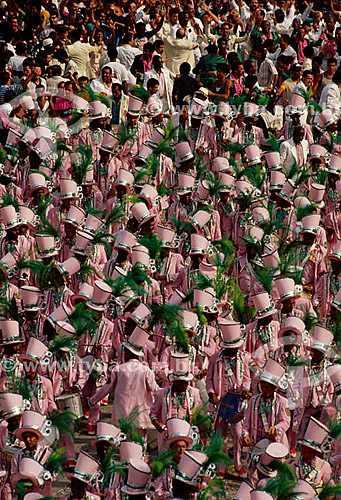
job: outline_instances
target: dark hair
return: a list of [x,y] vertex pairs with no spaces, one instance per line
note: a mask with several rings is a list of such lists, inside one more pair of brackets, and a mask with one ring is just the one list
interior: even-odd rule
[[290,44],[290,36],[287,34],[283,34],[282,33],[281,38],[285,43]]
[[164,43],[162,40],[156,40],[154,43],[154,47],[156,48],[161,46],[165,44]]
[[162,60],[161,56],[157,54],[153,56],[152,60],[152,64],[155,65],[155,63],[161,62]]
[[24,58],[23,64],[22,62],[23,67],[27,67],[27,66],[31,68],[32,69],[34,65],[34,62],[32,58],[28,57],[25,60]]
[[212,43],[213,44],[209,44],[206,48],[208,54],[217,54],[218,50],[218,49],[217,45],[216,45]]
[[182,62],[180,66],[180,74],[181,72],[184,76],[188,76],[191,70],[191,65],[187,62]]
[[25,52],[27,48],[27,46],[25,42],[19,42],[16,46],[16,51],[17,55],[24,55]]
[[255,61],[253,61],[249,59],[245,61],[244,62],[243,64],[245,72],[248,73],[249,73],[250,70],[254,62]]
[[61,76],[62,72],[62,70],[61,66],[56,64],[52,66],[52,75],[55,76]]
[[178,9],[174,8],[173,8],[169,10],[169,17],[174,16],[172,15],[178,14]]
[[144,44],[143,49],[146,49],[150,51],[150,52],[154,52],[154,47],[153,43],[149,42],[148,42]]
[[155,78],[150,78],[147,82],[147,89],[159,84],[159,81]]
[[329,63],[333,63],[337,64],[337,59],[333,57],[331,59],[330,57],[327,61],[327,66],[328,64]]
[[229,71],[229,67],[228,64],[224,63],[218,63],[216,66],[217,71],[218,69],[225,73],[226,75]]
[[126,33],[123,38],[123,44],[128,44],[134,37],[134,35],[133,34],[129,32],[130,33]]
[[115,60],[117,57],[117,48],[115,44],[113,43],[112,43],[107,46],[107,50],[108,56],[110,60]]
[[305,48],[304,46],[303,52],[304,56],[308,58],[312,58],[313,54],[314,54],[314,50],[312,46],[308,45]]
[[104,65],[101,70],[101,74],[105,68],[106,69],[109,70],[112,75],[112,68],[110,66]]
[[2,71],[0,74],[0,85],[6,85],[8,81],[10,78],[10,73],[6,71]]
[[60,49],[56,50],[54,55],[55,59],[59,60],[64,59],[68,57],[68,54],[66,50],[64,49]]
[[312,62],[316,62],[319,66],[321,66],[323,61],[322,57],[318,56],[314,56],[312,59]]
[[341,68],[339,67],[333,76],[332,80],[333,82],[334,83],[338,85],[341,84]]
[[237,70],[240,65],[244,66],[242,62],[238,59],[238,61],[236,60],[231,63],[231,71]]
[[122,91],[122,85],[118,82],[116,82],[112,84],[112,90],[113,92],[114,88],[118,87],[120,91],[121,89]]
[[281,10],[283,9],[276,9],[275,14],[275,18],[277,23],[282,23],[284,20],[285,16],[283,11]]
[[[267,48],[275,44],[274,40],[272,39],[266,39],[264,43],[263,42],[263,47],[266,48]],[[260,48],[262,48],[261,46]]]
[[303,78],[309,75],[312,75],[313,77],[313,73],[312,70],[305,70],[302,75]]

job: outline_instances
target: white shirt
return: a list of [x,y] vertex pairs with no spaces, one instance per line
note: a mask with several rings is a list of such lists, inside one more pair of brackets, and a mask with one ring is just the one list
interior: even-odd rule
[[341,97],[340,88],[333,82],[326,85],[322,90],[320,99],[319,103],[323,110],[324,109],[329,108],[332,112],[338,116],[341,116]]
[[133,47],[128,44],[126,44],[119,47],[117,47],[118,58],[120,62],[124,65],[127,70],[130,70],[135,58],[135,56],[143,54],[142,53],[142,51],[136,47]]
[[101,78],[97,79],[94,79],[90,84],[91,89],[92,88],[94,92],[99,93],[105,94],[110,97],[112,96],[112,87],[111,83],[108,85],[107,85],[103,82]]

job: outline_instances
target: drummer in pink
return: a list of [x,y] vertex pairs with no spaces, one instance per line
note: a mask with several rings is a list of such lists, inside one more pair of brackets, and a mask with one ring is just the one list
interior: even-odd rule
[[[229,321],[221,318],[219,322],[223,338],[219,345],[222,349],[210,357],[206,382],[206,387],[210,402],[216,407],[224,396],[229,393],[233,393],[242,395],[247,398],[251,397],[250,390],[251,381],[249,368],[250,360],[250,354],[240,349],[244,342],[244,340],[241,335],[240,323]],[[245,470],[242,465],[242,444],[241,440],[242,432],[242,415],[241,418],[231,424],[231,430],[233,441],[233,459],[236,472],[240,475],[245,474]],[[229,422],[216,416],[216,428],[221,428],[225,440],[224,445],[226,453]]]
[[[243,446],[255,446],[260,439],[267,438],[271,441],[281,442],[288,447],[288,441],[286,433],[290,425],[290,415],[287,410],[288,406],[288,402],[286,398],[276,393],[281,379],[285,373],[285,368],[270,357],[267,361],[260,377],[260,385],[261,393],[256,395],[251,398],[245,417],[242,434],[243,442]],[[248,470],[248,477],[251,483],[255,486],[257,482],[258,476],[257,470],[255,466],[250,464]]]

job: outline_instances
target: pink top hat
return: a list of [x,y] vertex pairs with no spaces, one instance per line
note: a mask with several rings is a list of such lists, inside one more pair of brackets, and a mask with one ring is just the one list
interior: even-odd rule
[[202,466],[207,459],[207,456],[203,453],[196,451],[185,451],[182,457],[178,466],[178,472],[176,476],[176,479],[186,482],[190,483],[193,481],[200,471]]
[[235,185],[238,197],[239,196],[245,196],[252,193],[254,190],[254,188],[249,182],[241,180],[239,180],[235,182]]
[[143,199],[147,204],[147,207],[150,209],[155,205],[159,198],[159,196],[157,190],[153,186],[146,184],[145,184],[142,189],[138,197]]
[[109,117],[109,110],[107,106],[103,103],[99,101],[94,101],[89,103],[89,118],[88,116],[89,121],[90,121],[101,118],[105,118]]
[[144,356],[144,351],[145,345],[149,337],[149,335],[147,331],[138,326],[136,326],[134,330],[128,339],[122,343],[124,347],[130,350],[134,354],[138,356]]
[[85,114],[88,111],[89,105],[88,101],[75,94],[70,94],[70,98],[72,98],[73,110],[77,111],[77,112]]
[[44,343],[37,339],[33,337],[31,337],[29,341],[26,349],[26,353],[19,356],[19,360],[21,361],[28,360],[32,360],[37,363],[41,361],[48,351],[48,348]]
[[328,168],[328,172],[337,175],[341,175],[341,157],[336,155],[337,154],[331,154],[329,163]]
[[189,356],[188,354],[176,352],[172,352],[170,362],[170,372],[168,376],[170,382],[177,380],[189,381],[193,380],[193,375],[190,371]]
[[3,207],[0,210],[1,218],[6,230],[7,230],[16,226],[19,225],[19,222],[17,213],[15,207],[11,205]]
[[286,179],[285,174],[279,171],[273,170],[270,173],[270,184],[269,189],[272,190],[277,190],[282,188],[285,183]]
[[[281,342],[283,345],[292,344],[296,345],[301,343],[302,336],[306,329],[303,321],[299,318],[295,316],[287,316],[279,332],[279,337],[281,337]],[[286,332],[293,332],[298,336],[294,339],[288,338],[288,335],[284,340],[283,337]]]
[[302,479],[298,479],[297,483],[293,488],[293,493],[295,493],[297,500],[316,500],[318,494],[317,492],[311,484],[306,481]]
[[322,129],[326,129],[329,126],[337,121],[338,121],[338,116],[334,115],[331,110],[327,108],[319,113],[319,124]]
[[167,420],[167,433],[168,437],[166,443],[166,447],[168,447],[174,442],[179,440],[184,441],[188,444],[188,448],[192,445],[193,441],[192,437],[190,436],[191,430],[191,425],[186,421],[182,419],[173,417]]
[[79,195],[82,189],[81,187],[78,187],[76,182],[70,179],[65,178],[61,178],[60,181],[60,198],[63,199],[75,198],[79,198]]
[[138,222],[140,228],[143,224],[152,219],[156,216],[152,215],[145,204],[146,203],[139,202],[137,203],[136,203],[131,207],[131,211],[134,217]]
[[21,137],[20,141],[24,143],[28,148],[32,148],[33,144],[36,140],[36,136],[33,128],[29,128],[31,129],[26,130],[25,134]]
[[226,122],[231,116],[232,110],[230,106],[226,103],[222,101],[220,101],[217,106],[214,114],[213,115],[213,116],[217,116],[223,118]]
[[258,207],[256,208],[254,208],[252,212],[255,223],[259,225],[270,220],[270,218],[268,210],[266,208]]
[[336,392],[340,389],[341,385],[341,365],[337,364],[333,365],[331,365],[327,367],[327,372],[334,386],[334,391]]
[[128,113],[133,116],[138,116],[140,113],[142,109],[143,105],[143,101],[140,99],[134,96],[131,95],[129,96]]
[[257,145],[251,145],[246,147],[245,148],[245,154],[249,165],[254,165],[262,162],[261,158],[262,154],[261,151]]
[[31,96],[27,95],[28,96],[23,96],[23,97],[19,99],[19,103],[22,107],[24,111],[27,111],[35,109],[35,105],[33,100]]
[[175,145],[176,157],[178,162],[181,163],[187,161],[191,159],[194,159],[194,156],[191,150],[190,145],[189,143],[185,141],[186,142],[180,142]]
[[294,183],[289,179],[283,186],[278,196],[286,200],[287,202],[292,203],[292,199],[296,191]]
[[209,243],[207,239],[203,236],[199,234],[191,234],[191,249],[189,255],[200,254],[206,254],[207,249],[209,245]]
[[224,157],[218,156],[213,159],[211,165],[211,170],[215,173],[221,172],[225,171],[229,169],[229,163],[228,159]]
[[222,348],[236,348],[241,346],[245,342],[241,335],[241,327],[240,323],[232,321],[227,320],[224,318],[220,318],[218,321],[220,326],[223,339],[220,341],[219,346]]
[[64,221],[64,223],[68,223],[76,227],[79,227],[83,222],[86,216],[86,214],[84,210],[80,207],[76,205],[72,205],[70,208]]
[[341,239],[337,240],[336,244],[332,253],[329,257],[329,259],[332,259],[341,260]]
[[278,386],[278,384],[281,378],[282,378],[286,371],[285,367],[272,358],[268,358],[268,359],[261,375],[260,376],[260,381],[264,381],[276,386]]
[[165,247],[176,248],[179,244],[179,240],[174,230],[164,226],[158,225],[156,229],[156,233],[158,237],[162,242],[162,245]]
[[179,311],[179,316],[181,317],[183,326],[185,330],[191,331],[195,333],[197,329],[198,325],[198,317],[196,313],[194,312],[183,309],[183,310]]
[[200,99],[199,99],[196,97],[194,97],[192,101],[190,112],[191,112],[192,117],[201,119],[204,112],[206,108],[207,107],[205,102]]
[[195,179],[196,178],[191,175],[182,173],[178,173],[178,184],[176,189],[180,195],[192,192],[193,189],[195,184]]
[[54,325],[59,321],[65,321],[72,312],[70,308],[63,302],[46,318]]
[[152,135],[150,141],[150,143],[149,143],[151,147],[154,147],[158,145],[164,137],[165,133],[164,132],[160,127],[155,127],[152,133]]
[[16,146],[18,143],[22,138],[22,136],[20,132],[12,128],[10,130],[9,128],[7,139],[6,141],[6,145]]
[[143,460],[137,458],[133,458],[129,460],[128,476],[127,479],[127,484],[122,487],[121,491],[129,495],[138,495],[147,493],[149,490],[149,486],[151,471],[149,467]]
[[320,184],[314,183],[312,183],[309,194],[310,197],[314,203],[320,206],[324,204],[323,199],[325,192],[325,186]]
[[15,431],[15,435],[16,435],[18,439],[23,440],[23,434],[26,432],[33,432],[37,437],[40,442],[43,439],[42,428],[46,420],[46,416],[36,411],[28,410],[23,411],[21,426]]
[[297,196],[294,200],[294,204],[295,208],[303,208],[312,204],[311,203],[305,196]]
[[113,186],[116,187],[119,185],[124,186],[127,188],[127,192],[130,192],[130,190],[134,183],[134,175],[130,172],[126,170],[121,168],[118,173],[117,179]]
[[80,262],[75,258],[74,257],[70,257],[70,258],[61,263],[56,264],[56,268],[65,278],[69,278],[75,274],[80,270],[81,266]]
[[0,344],[5,345],[22,342],[23,340],[20,335],[19,322],[12,320],[2,320],[1,322],[0,320],[1,332],[1,339]]
[[132,250],[132,254],[131,261],[134,266],[136,264],[147,269],[151,268],[150,267],[150,259],[148,251],[146,247],[142,247],[141,245],[135,245]]
[[39,138],[38,140],[34,142],[34,147],[31,149],[41,158],[43,158],[48,155],[51,151],[51,142],[43,138]]
[[118,248],[124,249],[131,253],[132,249],[132,247],[136,245],[137,241],[136,237],[133,234],[126,230],[121,230],[117,235],[114,246],[115,249],[120,249]]
[[245,102],[244,107],[244,117],[257,117],[259,112],[259,106],[256,104],[249,102]]
[[44,482],[43,478],[44,468],[39,462],[32,458],[27,457],[23,457],[19,462],[19,467],[17,472],[12,475],[10,479],[12,488],[15,490],[17,483],[23,479],[27,480],[32,481],[34,489],[38,489],[42,486]]
[[312,214],[314,215],[309,215],[302,218],[302,227],[303,225],[302,232],[304,232],[316,234],[319,226],[321,217],[320,214]]
[[74,337],[76,332],[74,327],[69,323],[65,321],[57,321],[56,324],[56,331],[57,335],[70,337]]
[[206,180],[201,180],[199,183],[197,190],[197,199],[203,204],[207,204],[211,203],[211,197],[208,184]]
[[198,210],[195,214],[187,219],[192,225],[197,233],[201,232],[202,228],[207,224],[211,217],[210,213],[206,211],[202,210]]
[[29,208],[25,206],[21,205],[19,207],[19,220],[20,224],[28,225],[33,226],[35,221],[36,217],[35,213]]
[[6,253],[0,260],[0,266],[2,267],[2,271],[6,274],[7,274],[7,271],[13,270],[16,266],[17,263],[16,260],[11,253]]
[[140,303],[134,311],[127,313],[126,317],[132,319],[138,326],[145,329],[151,316],[151,311],[145,304],[141,303]]
[[1,419],[6,419],[17,415],[21,415],[24,410],[24,401],[22,395],[18,394],[10,393],[0,393],[0,415]]
[[289,105],[288,114],[289,115],[298,114],[302,115],[304,113],[305,103],[305,99],[301,95],[294,93],[293,92],[292,97]]
[[37,492],[33,492],[26,494],[23,498],[23,500],[39,500],[45,497],[41,494]]
[[214,296],[210,293],[209,293],[208,289],[204,290],[202,290],[194,289],[193,296],[193,307],[198,306],[202,308],[204,312],[206,312],[214,314],[218,312],[217,303]]
[[281,161],[280,158],[280,153],[278,152],[268,152],[270,153],[265,153],[265,157],[267,165],[271,171],[275,171],[281,169],[282,167]]
[[112,154],[113,153],[114,153],[117,148],[119,144],[119,140],[118,140],[117,136],[108,131],[104,131],[103,136],[102,142],[100,148],[100,149]]
[[74,307],[76,303],[80,301],[84,301],[91,300],[93,293],[93,289],[95,288],[91,285],[87,283],[82,283],[80,286],[78,294],[74,294],[71,298],[71,302]]
[[254,295],[252,295],[252,299],[254,306],[255,307],[257,311],[256,318],[257,319],[263,318],[270,315],[273,315],[275,311],[273,303],[271,301],[270,297],[268,293],[264,292],[265,293],[261,293]]
[[272,461],[277,460],[281,460],[285,458],[289,453],[288,447],[284,445],[284,444],[276,442],[269,444],[265,451],[264,455],[262,456],[261,461],[265,466],[269,465]]
[[308,447],[318,451],[319,452],[323,452],[325,447],[329,441],[329,428],[323,424],[313,417],[309,417],[308,425],[307,426],[303,439],[298,441],[301,444]]
[[146,108],[147,114],[152,117],[154,117],[158,116],[162,113],[163,109],[162,103],[158,100],[152,97],[150,98],[149,99]]
[[219,176],[220,184],[219,191],[229,191],[231,190],[233,186],[235,181],[234,177],[228,174],[221,172],[220,171]]
[[86,171],[84,181],[83,179],[82,185],[91,185],[95,184],[94,177],[94,169],[91,167],[89,167]]
[[180,291],[176,289],[173,293],[169,299],[168,303],[174,305],[180,305],[183,300],[185,297],[185,295]]
[[265,266],[271,269],[277,269],[280,263],[280,258],[277,250],[270,246],[265,245],[264,252],[266,252],[262,255],[262,259],[263,261]]
[[264,231],[262,228],[255,226],[251,226],[248,231],[249,236],[258,242],[259,242],[263,239],[264,235]]
[[295,284],[294,280],[291,278],[278,278],[275,283],[280,296],[280,301],[286,300],[288,298],[293,297],[296,295]]
[[252,490],[250,494],[250,499],[253,500],[273,500],[273,496],[266,492],[261,490]]
[[127,441],[123,441],[120,446],[120,461],[123,462],[127,462],[131,459],[135,458],[138,459],[142,459],[143,453],[143,449],[142,445],[134,442]]
[[322,146],[318,144],[312,144],[310,147],[310,153],[308,157],[308,160],[315,159],[313,158],[320,159],[323,163],[327,154],[327,150]]
[[323,353],[324,355],[329,349],[330,345],[332,342],[334,337],[332,333],[328,330],[320,326],[316,326],[313,332],[313,342],[311,346],[311,349],[315,349]]
[[146,162],[147,158],[153,154],[153,150],[146,144],[142,144],[140,148],[139,152],[135,159],[135,160],[139,160],[145,162]]
[[43,258],[50,257],[54,256],[58,254],[58,249],[56,249],[56,247],[55,240],[53,236],[45,235],[40,235],[36,234],[35,237],[38,249],[37,257],[41,259]]
[[87,304],[88,307],[96,311],[105,311],[106,303],[110,300],[112,292],[112,288],[108,284],[103,281],[99,280],[95,280],[93,292],[91,300]]
[[97,442],[102,441],[106,441],[112,445],[119,444],[122,439],[125,439],[125,435],[121,432],[122,431],[113,424],[104,421],[100,421],[97,423],[96,438],[92,443],[92,447],[96,447]]
[[88,233],[81,231],[77,231],[75,244],[72,250],[74,254],[87,255],[88,252],[90,247],[91,241],[93,240],[93,236]]
[[74,477],[88,484],[89,484],[91,480],[99,468],[100,464],[89,455],[83,451],[80,451],[76,464],[73,476]]
[[253,489],[253,488],[248,482],[244,480],[241,484],[238,490],[235,495],[234,500],[250,500],[251,498],[251,492]]

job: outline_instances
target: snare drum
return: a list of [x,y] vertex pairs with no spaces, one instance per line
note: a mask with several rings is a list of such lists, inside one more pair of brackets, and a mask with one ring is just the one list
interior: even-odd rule
[[71,393],[69,394],[63,394],[55,399],[56,403],[58,409],[62,411],[68,411],[73,413],[79,419],[83,417],[83,411],[81,395],[80,393]]
[[95,358],[93,355],[88,355],[81,359],[83,360],[82,361],[84,366],[85,371],[87,372],[88,376],[91,381],[95,381],[102,377],[105,371],[105,363],[100,359]]
[[255,465],[257,464],[264,453],[269,444],[273,443],[270,439],[266,438],[263,438],[256,442],[256,443],[250,450],[250,459],[252,464]]
[[1,458],[3,465],[10,467],[12,457],[18,453],[19,453],[19,451],[23,449],[21,446],[19,446],[12,444],[6,444],[3,449],[2,451]]
[[233,423],[240,421],[244,416],[247,406],[247,401],[241,395],[233,393],[227,393],[220,401],[218,408],[218,414],[220,418],[228,422]]

